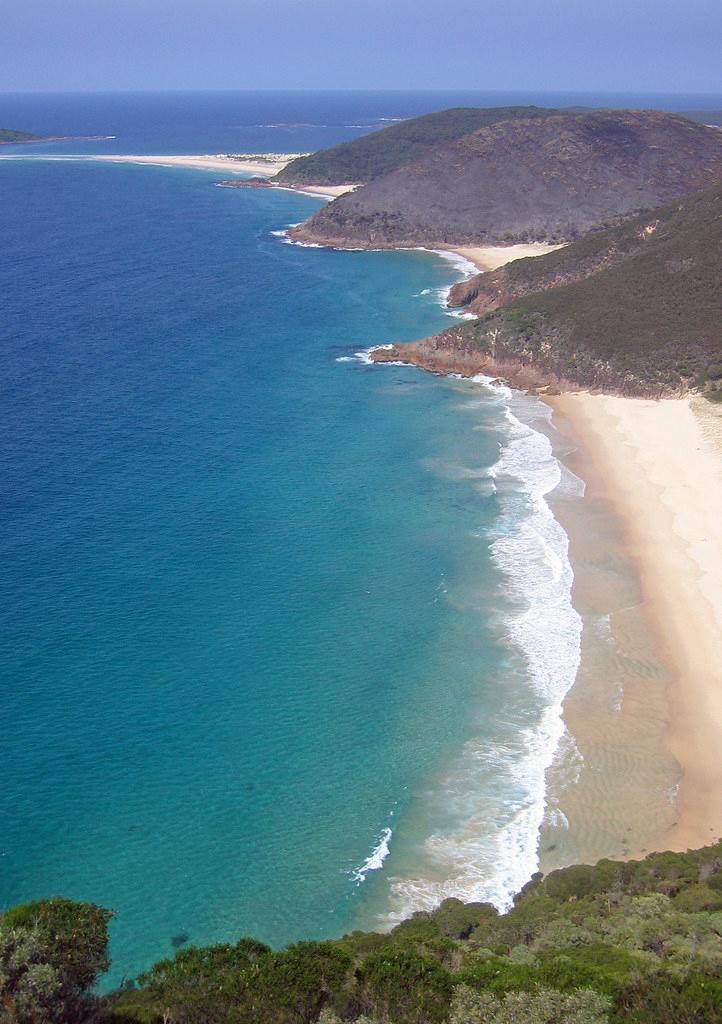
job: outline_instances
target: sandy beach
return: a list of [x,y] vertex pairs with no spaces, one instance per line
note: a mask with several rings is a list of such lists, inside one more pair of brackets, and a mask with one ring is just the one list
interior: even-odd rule
[[562,247],[560,244],[534,243],[522,243],[509,246],[476,246],[468,247],[444,246],[448,251],[453,252],[469,260],[482,272],[493,271],[506,264],[518,259],[542,255]]
[[[109,155],[95,156],[88,158],[100,161],[129,163],[168,167],[185,167],[197,169],[228,172],[259,177],[269,178],[278,173],[290,162],[303,154],[241,154],[234,156],[221,154],[213,155]],[[314,185],[295,186],[290,184],[274,186],[283,189],[326,198],[335,198],[355,189],[357,185],[318,186]]]
[[176,166],[217,171],[219,170],[270,177],[284,168],[290,161],[303,154],[240,154],[234,157],[222,154],[207,155],[97,155],[90,158],[98,161],[143,164],[170,167]]
[[[653,638],[652,653],[636,658],[647,674],[653,657],[665,665],[664,684],[657,696],[642,690],[645,672],[638,671],[639,683],[620,694],[618,729],[623,732],[630,720],[635,737],[645,732],[640,769],[646,769],[660,739],[678,764],[679,789],[671,794],[672,815],[657,814],[657,831],[640,850],[632,838],[628,855],[642,855],[649,849],[685,849],[706,845],[722,834],[722,539],[719,510],[722,506],[722,410],[698,397],[657,401],[577,393],[548,399],[560,428],[575,437],[580,447],[573,460],[573,470],[587,482],[587,500],[607,502],[617,516],[625,552],[637,573],[640,590],[637,607],[625,610],[627,638],[642,628],[638,622],[629,628],[629,616],[639,612]],[[570,731],[584,721],[583,702],[572,690]],[[626,750],[628,787],[634,784],[633,750]],[[596,538],[587,535],[583,542],[591,553]],[[599,742],[587,729],[586,743]]]

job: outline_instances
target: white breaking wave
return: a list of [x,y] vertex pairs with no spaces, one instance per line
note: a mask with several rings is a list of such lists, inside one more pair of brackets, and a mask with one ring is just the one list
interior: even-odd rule
[[377,844],[371,853],[361,865],[351,873],[351,877],[359,884],[363,883],[368,873],[372,871],[380,870],[383,866],[385,860],[389,853],[389,845],[392,834],[392,828],[386,827],[379,837]]
[[430,250],[450,263],[462,275],[456,282],[439,289],[437,293],[439,302],[447,316],[462,320],[476,319],[475,314],[458,309],[448,308],[448,301],[453,285],[469,278],[479,273],[478,267],[465,257],[457,253],[445,250]]
[[[335,361],[340,363],[353,362],[361,363],[363,365],[375,365],[374,360],[370,357],[374,351],[381,350],[387,350],[395,347],[391,344],[384,344],[372,346],[366,349],[359,350],[352,355],[342,356],[337,357]],[[383,365],[390,366],[398,366],[413,365],[398,361],[388,361]]]
[[455,824],[427,837],[423,849],[423,866],[415,878],[390,878],[391,911],[384,920],[388,926],[419,910],[431,910],[448,896],[492,902],[499,910],[508,909],[514,896],[537,870],[539,833],[548,810],[559,822],[558,808],[548,807],[546,775],[563,743],[568,750],[570,742],[562,717],[562,701],[574,682],[579,667],[582,622],[571,601],[573,574],[568,557],[568,539],[545,499],[559,485],[563,473],[547,436],[524,423],[512,412],[512,405],[522,414],[537,410],[528,400],[515,398],[508,387],[480,378],[488,394],[504,405],[509,437],[490,473],[496,482],[501,514],[495,525],[489,547],[493,561],[502,574],[511,610],[505,621],[504,636],[523,661],[529,686],[538,699],[539,711],[521,728],[509,721],[504,738],[492,743],[480,739],[466,744],[456,764],[429,797],[443,820],[451,811]]
[[445,250],[430,250],[453,264],[455,268],[463,275],[462,279],[466,279],[479,273],[478,267],[470,260],[458,253]]
[[270,231],[271,235],[281,238],[284,243],[305,248],[323,248],[325,247],[317,243],[304,242],[295,240],[290,238],[288,233],[291,228],[298,226],[298,224],[291,224],[286,227],[287,228]]
[[[329,248],[335,251],[348,252],[373,252],[418,251],[430,253],[441,257],[451,263],[461,275],[457,280],[448,285],[435,289],[423,288],[415,297],[425,297],[433,294],[447,316],[460,320],[476,320],[476,315],[462,309],[448,308],[448,301],[452,286],[480,272],[471,261],[457,253],[444,250],[431,250],[424,247],[401,247],[397,249],[374,248],[347,246],[341,248],[318,243],[298,241],[289,237],[288,229],[299,225],[294,224],[285,229],[271,231],[270,234],[280,238],[287,244],[308,248]],[[311,193],[301,193],[330,202],[334,198],[329,196],[322,197]],[[290,191],[301,192],[297,189],[285,189]],[[282,190],[284,186],[276,186]]]

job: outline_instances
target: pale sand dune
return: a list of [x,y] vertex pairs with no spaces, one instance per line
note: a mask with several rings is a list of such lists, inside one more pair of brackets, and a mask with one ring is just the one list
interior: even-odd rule
[[669,721],[666,730],[666,743],[682,769],[676,824],[667,829],[661,822],[657,848],[683,849],[702,846],[722,835],[722,514],[722,412],[700,398],[656,401],[595,395],[581,393],[549,399],[554,409],[569,420],[582,446],[579,469],[603,489],[623,522],[629,554],[636,564],[642,584],[643,607],[657,640],[659,654],[669,667],[672,681],[668,690]]
[[525,243],[508,246],[476,246],[468,247],[444,246],[449,251],[454,252],[464,257],[476,265],[481,272],[493,271],[508,263],[521,258],[543,255],[562,247],[560,244],[532,243]]
[[99,161],[144,164],[169,167],[178,166],[200,169],[229,171],[269,177],[279,172],[293,159],[300,154],[250,154],[237,158],[219,155],[99,155],[90,158]]
[[[304,154],[251,154],[236,158],[220,154],[215,156],[209,155],[112,155],[94,156],[89,159],[103,161],[140,164],[169,167],[175,166],[252,175],[256,177],[271,177],[276,174],[295,158]],[[276,187],[321,197],[334,198],[356,189],[358,185],[319,186],[313,185],[294,186],[289,184]]]

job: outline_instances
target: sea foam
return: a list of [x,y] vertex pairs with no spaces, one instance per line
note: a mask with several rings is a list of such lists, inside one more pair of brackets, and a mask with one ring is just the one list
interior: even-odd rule
[[382,832],[378,838],[377,843],[371,853],[358,868],[351,873],[351,877],[359,884],[364,882],[368,873],[372,871],[380,870],[383,866],[384,862],[390,851],[389,843],[393,833],[391,828],[387,827]]
[[562,701],[575,680],[580,658],[581,619],[571,602],[573,574],[568,555],[568,539],[545,498],[562,482],[562,471],[547,435],[522,421],[539,415],[539,405],[483,378],[484,392],[502,405],[508,437],[492,470],[501,512],[487,540],[492,559],[501,575],[509,609],[501,631],[507,643],[521,660],[535,711],[527,725],[506,728],[503,739],[468,741],[452,769],[447,772],[429,799],[455,821],[425,839],[422,854],[423,866],[416,876],[390,878],[390,911],[383,922],[390,925],[418,910],[430,910],[448,896],[492,902],[500,911],[510,907],[513,897],[538,868],[538,839],[548,806],[546,774],[561,750],[570,747],[562,716]]

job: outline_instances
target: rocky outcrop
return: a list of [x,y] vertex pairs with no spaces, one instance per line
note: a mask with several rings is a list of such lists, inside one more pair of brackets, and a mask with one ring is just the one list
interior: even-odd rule
[[404,363],[441,375],[456,375],[466,377],[473,377],[481,374],[494,380],[503,380],[525,390],[544,391],[574,388],[573,383],[518,358],[495,358],[488,352],[467,344],[462,336],[452,330],[436,336],[405,344],[384,346],[371,350],[370,357],[374,363]]

